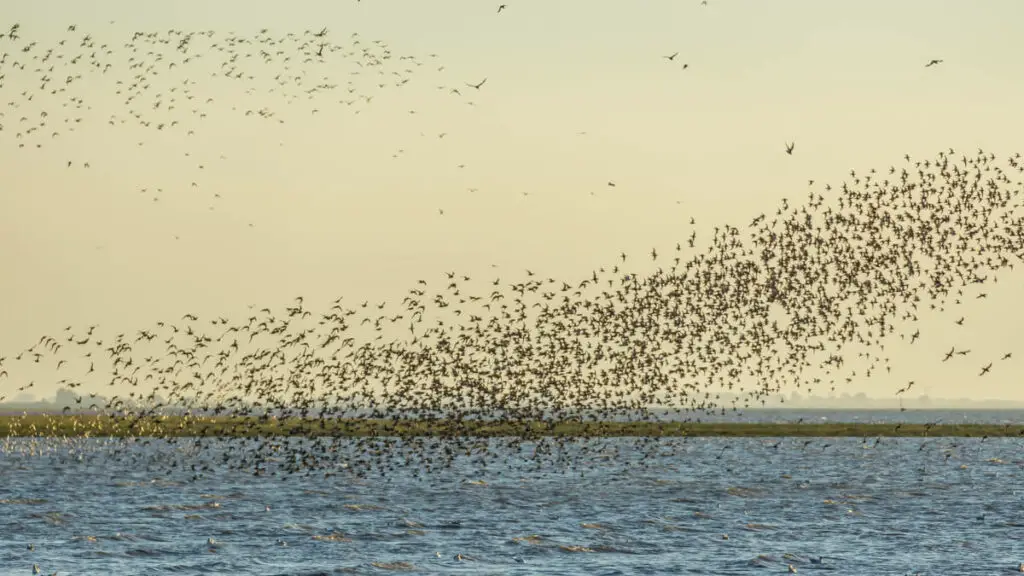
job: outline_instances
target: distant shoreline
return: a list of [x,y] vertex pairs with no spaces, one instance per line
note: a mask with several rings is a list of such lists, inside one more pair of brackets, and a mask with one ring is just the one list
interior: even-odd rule
[[117,419],[105,416],[69,415],[25,415],[21,416],[0,416],[0,437],[260,437],[315,436],[364,438],[379,437],[515,437],[530,438],[553,437],[601,438],[626,437],[1024,437],[1024,424],[942,424],[816,423],[646,422],[618,422],[500,423],[473,421],[457,423],[445,421],[342,419],[302,419],[262,420],[256,417],[195,418],[178,416]]

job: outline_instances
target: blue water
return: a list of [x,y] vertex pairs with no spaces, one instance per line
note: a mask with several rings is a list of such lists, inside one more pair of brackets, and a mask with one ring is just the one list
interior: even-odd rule
[[[207,448],[207,457],[179,445],[102,440],[7,440],[0,455],[0,574],[29,575],[35,563],[43,574],[151,575],[232,574],[290,575],[411,573],[416,574],[784,574],[790,564],[800,573],[982,575],[1012,573],[1024,558],[1024,441],[1017,439],[881,439],[815,439],[707,438],[660,441],[656,454],[640,459],[630,440],[607,440],[583,453],[578,445],[576,469],[550,463],[535,471],[530,461],[508,454],[482,471],[468,459],[457,460],[455,467],[414,478],[415,466],[398,466],[390,473],[359,479],[348,472],[344,453],[326,466],[333,475],[258,476],[218,465],[195,480],[189,462],[213,459],[224,445]],[[239,445],[230,446],[235,457],[244,453]]]

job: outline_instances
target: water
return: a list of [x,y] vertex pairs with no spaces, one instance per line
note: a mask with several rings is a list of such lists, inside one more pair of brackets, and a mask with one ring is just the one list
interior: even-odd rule
[[[785,574],[790,563],[801,573],[871,574],[1010,574],[1024,557],[1024,441],[1017,439],[884,439],[877,445],[857,439],[780,439],[755,438],[664,440],[658,454],[643,461],[628,457],[632,440],[606,440],[580,471],[548,465],[539,471],[477,470],[462,459],[455,468],[414,480],[412,467],[360,481],[338,466],[334,476],[260,476],[220,467],[193,482],[188,452],[155,442],[148,446],[95,439],[67,441],[8,440],[0,459],[0,574],[28,575],[37,563],[44,574],[150,575],[235,574],[285,575],[410,573],[417,574]],[[165,460],[178,450],[174,468]],[[103,455],[121,449],[116,459]]]

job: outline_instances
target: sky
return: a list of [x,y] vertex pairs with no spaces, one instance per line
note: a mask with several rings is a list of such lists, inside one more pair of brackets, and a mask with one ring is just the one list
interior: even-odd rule
[[[930,0],[837,2],[736,0],[619,2],[506,0],[506,6],[465,0],[128,1],[39,0],[5,5],[0,30],[20,22],[20,35],[45,49],[64,39],[68,59],[85,33],[111,48],[109,72],[87,71],[74,87],[86,105],[72,110],[44,92],[31,103],[22,101],[32,76],[7,67],[0,93],[0,175],[0,356],[10,356],[68,325],[129,333],[191,312],[202,317],[246,315],[247,306],[279,308],[301,294],[314,310],[343,295],[351,301],[399,298],[421,277],[442,280],[445,270],[511,282],[525,279],[525,271],[577,281],[625,253],[641,255],[687,239],[691,217],[703,239],[716,224],[744,225],[757,214],[806,197],[808,180],[839,185],[851,170],[886,169],[904,157],[930,158],[949,147],[972,155],[979,147],[1003,157],[1019,151],[1024,130],[1024,36],[1019,35],[1024,3],[1012,0],[979,3]],[[984,350],[995,358],[1024,346],[1024,308],[1016,304],[1024,279],[1018,273],[989,288],[989,299],[962,307],[969,321],[959,328],[946,316],[922,317],[923,340],[912,347],[894,342],[892,375],[854,380],[840,391],[888,397],[910,378],[930,397],[1024,400],[1011,363],[980,379],[975,364],[952,367],[938,361],[951,345]],[[331,43],[392,52],[385,64],[371,68],[337,52],[326,65],[247,62],[243,68],[258,78],[246,84],[212,76],[222,61],[210,58],[163,71],[146,97],[127,105],[115,92],[133,81],[122,46],[137,31],[212,30],[215,43],[232,33],[251,38],[265,27],[273,37],[327,28]],[[36,117],[45,109],[61,132],[20,149],[13,133],[21,115]],[[307,89],[318,82],[340,86],[317,94],[269,92],[275,75],[304,73]],[[156,123],[178,121],[177,130],[155,131],[130,120],[132,111]],[[167,110],[173,87],[196,98]],[[151,107],[157,90],[164,96],[161,110]],[[190,112],[202,101],[205,118]],[[36,395],[53,393],[40,381]]]

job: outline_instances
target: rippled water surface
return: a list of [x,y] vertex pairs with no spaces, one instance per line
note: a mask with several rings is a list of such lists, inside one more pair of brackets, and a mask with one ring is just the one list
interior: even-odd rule
[[[0,574],[30,574],[35,563],[43,574],[381,574],[395,572],[430,574],[752,574],[830,571],[839,574],[1011,574],[1024,559],[1024,441],[1017,439],[882,439],[821,439],[709,438],[665,441],[657,456],[628,459],[632,440],[611,440],[589,449],[594,455],[576,468],[508,469],[501,463],[479,471],[467,463],[416,480],[410,467],[360,480],[338,465],[333,475],[258,476],[225,468],[195,476],[180,448],[96,440],[67,441],[8,440],[0,457]],[[160,454],[178,452],[173,461]]]

